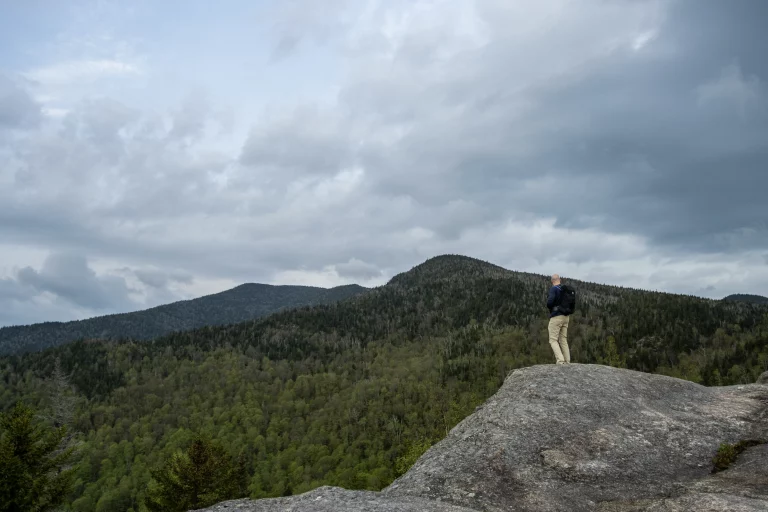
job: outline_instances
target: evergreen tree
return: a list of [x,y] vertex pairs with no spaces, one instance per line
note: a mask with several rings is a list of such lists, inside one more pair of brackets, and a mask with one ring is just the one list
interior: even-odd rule
[[72,469],[63,469],[72,454],[72,448],[60,449],[66,434],[66,427],[51,428],[39,424],[35,419],[35,412],[29,407],[19,401],[11,411],[0,416],[0,512],[41,512],[51,510],[63,503],[71,488]]
[[56,358],[54,367],[47,381],[48,388],[48,396],[50,401],[51,417],[55,427],[70,426],[72,422],[75,412],[77,403],[77,397],[73,390],[73,387],[68,376],[63,370],[60,359]]
[[179,451],[173,454],[161,469],[151,472],[156,484],[150,488],[145,501],[147,508],[154,512],[179,512],[206,507],[224,500],[243,497],[246,477],[242,463],[235,463],[222,447],[204,438],[197,438],[185,452]]
[[601,359],[605,364],[613,367],[622,368],[626,368],[626,360],[625,356],[619,354],[615,341],[614,336],[608,336],[604,358]]

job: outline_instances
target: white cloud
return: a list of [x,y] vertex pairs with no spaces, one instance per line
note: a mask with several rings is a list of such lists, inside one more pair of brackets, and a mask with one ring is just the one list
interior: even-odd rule
[[43,107],[41,110],[44,115],[53,118],[62,118],[66,116],[71,110],[65,108],[49,107]]
[[371,265],[361,265],[354,259],[347,263],[336,265],[330,265],[318,270],[304,269],[299,269],[280,271],[273,276],[271,283],[278,285],[296,285],[329,288],[349,284],[357,284],[368,287],[373,287],[385,284],[387,277],[383,276],[380,270]]
[[642,49],[651,42],[654,40],[657,35],[656,30],[648,30],[642,32],[636,36],[632,42],[632,46],[633,50],[638,51]]
[[143,72],[137,64],[108,59],[98,59],[96,60],[84,60],[63,62],[27,71],[23,73],[27,79],[47,85],[66,85],[75,82],[88,82],[108,77],[123,77],[133,75],[139,75]]

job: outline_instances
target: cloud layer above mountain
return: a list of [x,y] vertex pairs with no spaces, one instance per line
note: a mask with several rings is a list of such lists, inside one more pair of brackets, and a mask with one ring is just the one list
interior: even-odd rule
[[433,255],[450,252],[479,257],[512,269],[560,273],[589,280],[716,297],[738,292],[764,293],[768,286],[768,113],[767,4],[760,0],[594,1],[411,0],[352,2],[281,1],[263,4],[229,1],[214,9],[208,3],[104,2],[84,0],[40,10],[17,3],[0,22],[0,183],[0,319],[0,325],[64,319],[128,310],[216,291],[247,281],[328,285],[356,282],[373,286]]

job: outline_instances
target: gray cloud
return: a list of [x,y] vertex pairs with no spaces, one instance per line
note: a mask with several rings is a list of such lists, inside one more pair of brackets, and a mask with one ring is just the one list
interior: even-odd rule
[[[753,55],[752,45],[765,37],[754,30],[742,31],[744,19],[730,12],[721,17],[691,16],[700,3],[688,3],[685,9],[672,12],[647,46],[635,51],[629,43],[599,55],[586,55],[584,61],[542,79],[534,75],[517,94],[504,89],[521,88],[509,82],[512,71],[523,70],[518,48],[495,41],[426,74],[449,78],[426,88],[395,89],[380,84],[382,79],[356,86],[366,95],[347,98],[359,109],[386,113],[388,106],[397,106],[397,121],[411,124],[409,135],[388,150],[384,165],[394,168],[381,176],[381,184],[395,193],[410,193],[424,203],[458,198],[495,207],[495,216],[517,211],[556,216],[563,227],[597,227],[617,233],[633,232],[683,251],[718,251],[765,247],[768,240],[764,228],[755,225],[766,212],[761,191],[768,185],[768,175],[760,170],[768,161],[768,113],[765,108],[765,65],[735,53],[705,51],[719,42]],[[701,36],[682,40],[677,27],[690,24],[692,19],[700,23],[700,33],[713,37],[701,47]],[[444,101],[459,98],[463,108],[448,122],[438,117],[446,110]],[[451,74],[465,73],[467,68],[480,71],[470,85]],[[746,226],[761,232],[748,240],[735,234]],[[400,174],[395,168],[420,169],[427,172]],[[704,105],[698,100],[703,87],[711,98]],[[432,116],[420,111],[436,101],[444,105],[431,107]],[[568,33],[561,40],[553,33],[554,45],[567,43]],[[743,46],[731,44],[730,37],[749,42]],[[402,74],[420,71],[406,67]]]
[[0,326],[31,323],[43,320],[52,321],[63,321],[100,315],[142,309],[186,298],[171,289],[177,284],[193,284],[193,277],[182,271],[164,271],[153,268],[123,268],[118,270],[97,272],[90,266],[88,260],[81,254],[67,252],[49,254],[39,269],[28,266],[16,270],[12,277],[0,278]]
[[320,43],[327,43],[347,27],[349,20],[344,14],[351,3],[349,0],[328,0],[322,4],[314,2],[306,2],[302,0],[284,0],[273,6],[267,17],[271,20],[271,29],[275,38],[275,42],[272,47],[272,60],[276,61],[288,58],[298,49],[303,41],[308,39],[313,42]]
[[177,271],[167,272],[157,269],[149,269],[136,269],[133,272],[139,281],[150,287],[162,289],[167,287],[169,283],[175,282],[189,284],[194,280],[191,275]]
[[9,78],[0,73],[0,128],[26,128],[34,126],[38,124],[41,118],[41,110],[39,106],[26,91]]
[[20,285],[16,279],[8,278],[0,279],[0,301],[5,302],[12,301],[21,301],[30,299],[33,295],[33,291],[26,287]]
[[[391,1],[354,15],[355,3],[337,2],[323,8],[323,17],[297,3],[286,4],[273,28],[278,65],[286,64],[314,44],[342,59],[344,72],[333,103],[297,99],[252,119],[239,142],[214,130],[216,106],[195,95],[164,116],[105,98],[81,101],[60,124],[31,132],[0,149],[0,236],[11,243],[107,259],[132,270],[123,276],[155,292],[151,301],[171,297],[168,287],[211,280],[266,281],[295,269],[321,273],[332,267],[343,280],[383,279],[439,252],[467,253],[522,270],[548,270],[551,265],[585,278],[712,295],[768,286],[763,264],[768,245],[764,191],[768,186],[768,61],[764,58],[766,3],[757,0],[725,4],[717,1],[551,2],[513,3],[492,0],[438,4]],[[75,260],[60,264],[79,269],[77,281],[61,281],[64,270],[26,270],[17,281],[0,281],[0,295],[22,300],[19,290],[48,290],[79,306],[126,308],[130,285],[90,274]],[[0,82],[0,125],[5,106]],[[733,266],[750,270],[751,280]]]
[[[721,60],[712,57],[719,52],[702,51],[700,38],[681,40],[677,28],[701,19],[700,32],[724,44],[724,36],[753,42],[762,37],[752,31],[736,35],[742,24],[731,19],[732,14],[706,21],[686,10],[671,13],[655,38],[637,53],[626,47],[530,92],[530,102],[539,107],[518,121],[527,128],[522,138],[528,147],[537,148],[534,153],[505,157],[506,169],[469,160],[482,169],[476,183],[495,182],[511,194],[510,199],[527,211],[556,215],[562,226],[588,227],[595,226],[618,233],[631,232],[649,236],[655,243],[668,244],[690,252],[744,249],[745,245],[728,236],[760,219],[764,201],[756,191],[764,187],[768,176],[758,170],[767,161],[768,117],[762,98],[749,98],[756,104],[746,117],[736,104],[725,110],[697,104],[696,89],[719,78],[740,55],[729,54]],[[534,185],[538,182],[554,190],[564,200],[543,200],[528,193],[516,194],[513,186],[522,179]],[[750,90],[762,89],[766,70],[754,61],[748,73]],[[519,139],[516,126],[498,128],[512,144]],[[768,236],[753,239],[764,248]],[[703,48],[713,47],[710,40]],[[700,5],[687,4],[695,10]]]
[[129,297],[131,291],[123,278],[116,276],[98,276],[88,265],[84,256],[75,254],[55,253],[48,257],[40,271],[27,267],[20,269],[17,274],[17,281],[21,286],[30,288],[39,293],[49,292],[64,300],[69,301],[79,306],[95,310],[120,310],[137,306]]
[[341,277],[364,281],[382,276],[382,271],[374,265],[365,262],[354,258],[351,258],[348,262],[334,265],[336,271]]
[[210,118],[210,106],[205,96],[201,94],[194,97],[188,97],[180,109],[174,112],[172,129],[170,130],[169,137],[188,141],[192,141],[198,139],[204,135],[205,130]]
[[355,143],[351,136],[351,128],[348,120],[331,112],[323,111],[313,108],[300,108],[285,117],[254,128],[245,143],[240,159],[243,164],[262,171],[261,176],[280,179],[289,179],[306,174],[334,174],[353,162]]

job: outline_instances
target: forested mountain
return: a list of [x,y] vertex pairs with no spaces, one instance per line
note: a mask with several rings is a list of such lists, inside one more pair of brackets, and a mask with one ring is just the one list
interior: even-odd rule
[[[80,511],[142,510],[151,471],[201,433],[218,441],[232,457],[243,460],[249,476],[248,493],[253,497],[290,495],[327,484],[356,489],[381,489],[402,473],[415,458],[497,389],[510,369],[554,361],[545,330],[549,318],[543,304],[550,283],[545,276],[513,272],[468,257],[440,256],[392,279],[389,284],[337,303],[282,311],[256,321],[173,333],[147,342],[79,341],[44,351],[0,358],[0,408],[7,409],[19,398],[46,412],[57,401],[47,380],[58,360],[73,385],[79,404],[73,422],[82,439],[81,458],[70,508]],[[595,362],[676,376],[709,385],[753,382],[768,366],[768,307],[749,303],[716,301],[566,280],[579,291],[578,307],[568,331],[574,362]]]
[[759,304],[768,304],[768,297],[761,296],[757,295],[745,294],[734,294],[728,296],[723,299],[724,301],[739,302],[743,302]]
[[48,322],[25,326],[0,327],[0,354],[6,354],[38,350],[80,339],[109,339],[128,338],[136,340],[147,340],[173,332],[193,329],[209,325],[223,325],[256,319],[283,309],[336,302],[363,292],[365,288],[355,285],[342,286],[330,289],[304,286],[278,286],[248,283],[226,291],[190,300],[181,301],[137,312],[109,315],[71,322]]

